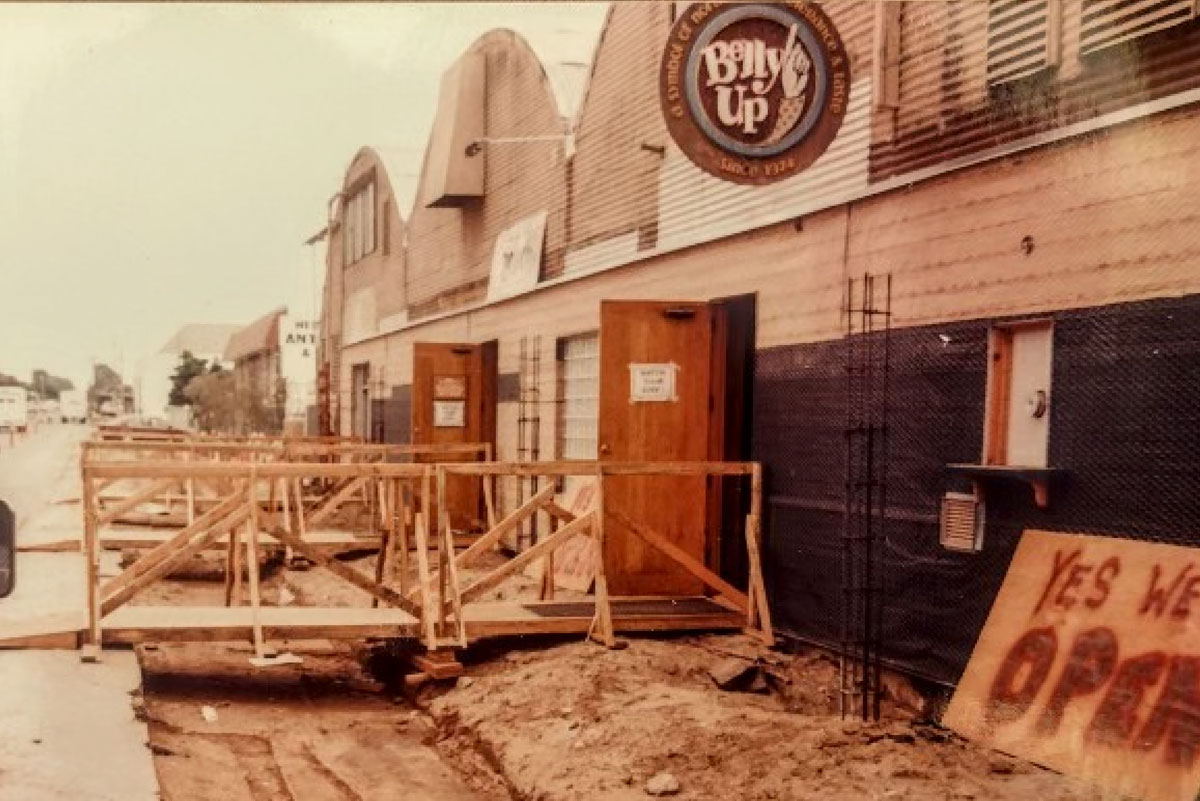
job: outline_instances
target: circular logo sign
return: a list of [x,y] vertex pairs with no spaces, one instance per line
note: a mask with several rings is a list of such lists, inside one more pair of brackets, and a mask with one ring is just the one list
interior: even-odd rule
[[678,147],[698,166],[721,179],[748,184],[767,184],[792,176],[812,164],[832,142],[845,115],[850,88],[849,58],[833,23],[814,2],[772,3],[695,3],[682,12],[674,24],[663,55],[660,77],[660,95],[667,126]]

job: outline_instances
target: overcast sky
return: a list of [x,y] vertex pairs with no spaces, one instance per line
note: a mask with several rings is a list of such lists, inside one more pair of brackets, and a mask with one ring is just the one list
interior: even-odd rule
[[509,27],[524,35],[544,59],[588,61],[606,10],[604,4],[439,4],[387,5],[0,5],[0,371],[26,379],[35,366],[86,383],[93,360],[106,361],[133,379],[138,363],[188,322],[248,322],[282,304],[304,313],[321,287],[313,253],[302,242],[323,226],[325,205],[358,147],[370,143],[409,153],[414,178],[433,117],[439,75],[475,38],[493,27]]

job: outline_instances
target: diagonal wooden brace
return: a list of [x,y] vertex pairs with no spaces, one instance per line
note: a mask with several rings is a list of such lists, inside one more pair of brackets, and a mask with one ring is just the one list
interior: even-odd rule
[[420,607],[400,594],[387,587],[376,585],[372,579],[326,554],[318,548],[283,529],[277,529],[271,533],[276,540],[291,547],[295,552],[382,601],[390,605],[398,607],[415,616],[419,617],[421,613]]
[[703,564],[658,533],[633,520],[620,511],[608,510],[607,515],[627,528],[645,542],[660,551],[683,567],[706,585],[715,590],[732,602],[741,611],[745,612],[749,607],[749,601],[746,595],[710,570]]
[[571,538],[589,529],[593,525],[595,517],[594,513],[590,513],[563,527],[478,580],[462,591],[461,596],[463,603],[472,600],[503,582],[507,577],[522,569],[528,564],[550,553]]

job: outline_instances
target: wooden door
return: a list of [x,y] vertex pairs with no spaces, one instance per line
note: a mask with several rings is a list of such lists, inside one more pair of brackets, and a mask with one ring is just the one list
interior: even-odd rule
[[[469,443],[494,443],[496,403],[496,344],[491,342],[482,344],[415,343],[414,348],[414,367],[412,393],[412,443],[417,444]],[[480,483],[476,477],[451,477],[447,485],[447,505],[451,513],[451,526],[459,531],[481,530],[484,524]],[[441,457],[435,455],[421,460],[430,462],[456,460],[461,461],[469,457],[457,455]]]
[[1050,382],[1052,373],[1052,328],[1048,323],[1015,327],[1011,329],[1011,389],[1007,431],[1007,461],[1010,465],[1045,467],[1047,463]]
[[[726,317],[719,307],[701,302],[607,301],[601,304],[599,453],[601,461],[698,461],[722,458],[724,447],[725,376],[723,343]],[[605,479],[605,506],[609,511],[619,512],[659,533],[693,557],[712,566],[714,559],[709,532],[715,528],[713,495],[704,477],[611,477]],[[605,567],[611,592],[617,595],[701,595],[704,585],[675,562],[649,546],[608,515],[606,519]]]

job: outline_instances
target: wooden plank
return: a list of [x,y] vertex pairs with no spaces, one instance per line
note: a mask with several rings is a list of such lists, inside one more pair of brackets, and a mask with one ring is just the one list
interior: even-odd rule
[[693,557],[655,531],[633,520],[620,511],[608,510],[607,516],[617,520],[630,531],[648,544],[656,548],[669,557],[706,585],[720,593],[743,611],[748,609],[748,600],[746,595],[714,573]]
[[140,462],[94,462],[87,465],[93,477],[122,479],[145,478],[245,478],[249,474],[251,466],[256,466],[258,476],[265,478],[289,477],[359,478],[369,476],[420,477],[423,465],[387,462],[383,463],[268,462],[264,463],[241,461],[194,462],[189,464],[171,461],[144,461]]
[[228,530],[244,523],[249,513],[245,508],[231,513],[214,525],[201,532],[183,547],[161,558],[148,568],[138,577],[124,583],[111,594],[107,594],[101,605],[101,613],[105,615],[133,598],[150,584],[166,576],[173,570],[199,553],[210,543],[220,537]]
[[609,648],[615,647],[616,643],[605,560],[606,535],[605,514],[605,490],[604,473],[597,469],[596,478],[596,509],[589,515],[596,521],[592,539],[595,554],[594,558],[596,566],[595,587],[595,611],[588,630],[589,639],[596,634],[605,646]]
[[[489,531],[482,535],[469,547],[455,558],[457,568],[465,568],[475,563],[479,557],[491,550],[498,544],[502,537],[538,511],[541,506],[554,496],[554,486],[550,485],[540,491]],[[418,590],[415,588],[408,593],[410,598],[414,597]]]
[[247,491],[247,505],[249,509],[246,533],[247,582],[251,613],[252,639],[256,658],[263,659],[266,655],[265,643],[260,616],[261,598],[259,576],[258,522],[259,502],[257,495],[257,479],[252,479],[249,483]]
[[[577,592],[589,593],[595,579],[597,568],[595,542],[578,538],[559,547],[554,556],[552,577],[555,586]],[[564,499],[565,509],[552,502],[545,504],[544,508],[552,517],[569,523],[576,518],[597,508],[598,492],[598,481],[594,479],[580,479],[573,482]]]
[[232,512],[245,502],[242,495],[232,495],[220,504],[199,517],[195,523],[182,529],[144,554],[119,575],[107,582],[102,591],[103,595],[108,595],[136,579],[184,546],[193,536],[207,528],[220,525]]
[[[445,575],[448,579],[448,587],[443,583],[443,593],[438,599],[444,621],[447,599],[444,593],[448,589],[450,596],[449,600],[455,616],[457,636],[460,645],[467,646],[466,633],[462,607],[463,602],[450,520],[450,515],[441,515],[442,535],[440,550],[444,555]],[[438,468],[439,508],[445,509],[445,472]]]
[[[110,643],[132,644],[146,642],[245,642],[253,637],[250,607],[207,607],[127,605],[106,616],[104,623],[111,636],[105,636]],[[260,621],[264,638],[268,640],[330,640],[416,636],[419,631],[418,621],[414,616],[398,608],[266,606],[260,608]]]
[[100,645],[102,641],[100,603],[98,581],[100,550],[98,539],[98,518],[96,500],[97,487],[86,466],[81,468],[82,480],[82,501],[84,516],[84,538],[83,547],[85,555],[85,590],[87,599],[88,627],[85,639],[86,643]]
[[164,478],[154,482],[115,504],[112,508],[104,510],[98,517],[97,526],[102,527],[109,525],[121,516],[153,498],[162,494],[171,488],[177,481],[172,478]]
[[369,577],[346,565],[287,531],[277,530],[272,533],[277,539],[317,565],[390,605],[399,607],[412,614],[419,614],[419,608],[406,598],[389,588],[377,586]]
[[[105,641],[114,644],[131,644],[143,642],[246,642],[252,635],[249,608],[125,605],[104,618]],[[260,609],[264,638],[295,640],[423,637],[418,619],[394,607],[264,607]],[[590,610],[573,616],[553,611],[554,602],[476,602],[463,607],[469,639],[494,636],[573,634],[586,634],[595,614]],[[657,632],[707,630],[738,630],[745,616],[733,609],[723,610],[716,604],[711,612],[684,615],[667,613],[630,614],[621,610],[618,599],[614,599],[614,630],[620,632]],[[537,614],[537,608],[546,608],[546,614]]]
[[1200,789],[1200,565],[1200,549],[1130,540],[1029,530],[1024,533],[974,651],[945,716],[944,724],[966,737],[1102,786],[1111,797],[1133,797],[1153,801],[1193,801]]
[[367,477],[363,476],[351,480],[347,485],[323,502],[309,514],[308,524],[310,528],[318,526],[354,494],[360,490],[367,483]]
[[497,568],[485,576],[478,579],[461,592],[463,602],[467,602],[492,589],[528,564],[542,557],[547,553],[552,551],[562,543],[587,530],[593,525],[596,516],[594,513],[568,524],[551,535]]
[[605,475],[691,476],[720,475],[748,475],[752,472],[754,463],[750,462],[692,461],[628,461],[600,462],[581,460],[564,461],[512,462],[474,463],[463,462],[445,463],[441,465],[448,473],[460,475],[562,476],[594,476],[599,465]]

